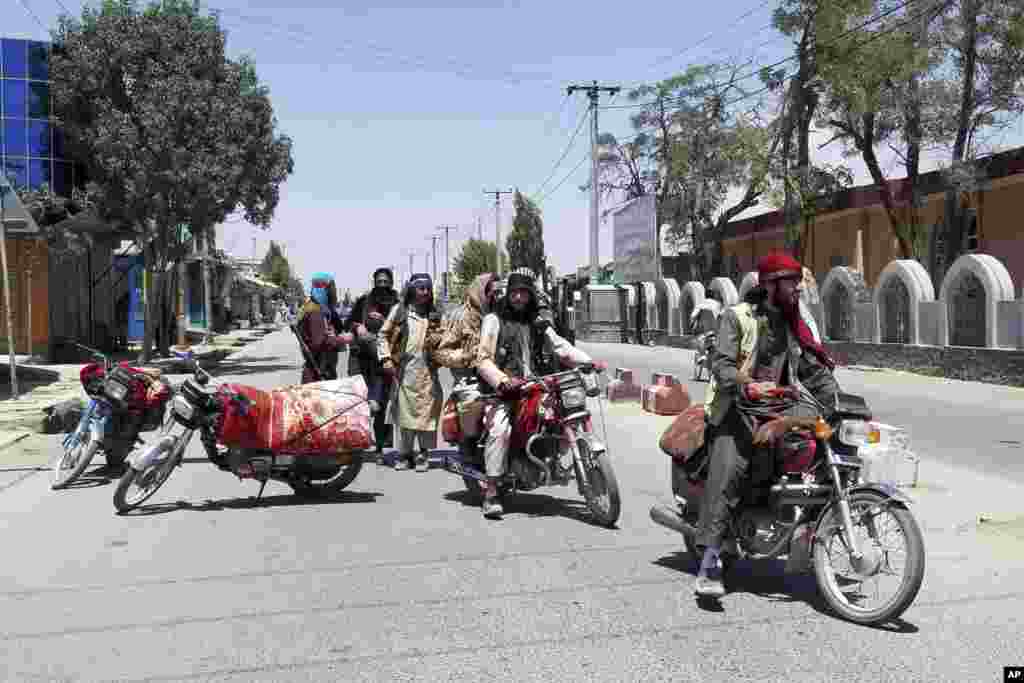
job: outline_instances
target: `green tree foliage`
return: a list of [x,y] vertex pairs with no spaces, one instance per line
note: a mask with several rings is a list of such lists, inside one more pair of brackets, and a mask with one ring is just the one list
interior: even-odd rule
[[289,262],[279,244],[274,241],[271,241],[266,254],[260,266],[260,272],[266,280],[275,284],[283,289],[287,287],[289,283],[293,278],[292,270]]
[[[154,276],[154,292],[166,296],[165,273],[184,254],[192,235],[182,225],[205,231],[240,208],[250,224],[268,226],[278,202],[280,185],[292,171],[291,141],[276,131],[276,122],[266,88],[259,84],[253,65],[249,60],[232,61],[225,54],[225,35],[215,15],[204,15],[195,1],[163,0],[144,7],[133,0],[106,0],[98,8],[84,7],[81,17],[62,16],[54,33],[51,88],[55,113],[64,131],[70,154],[83,162],[94,185],[98,214],[106,220],[139,233],[147,247],[147,264]],[[157,315],[158,296],[148,298],[143,358],[148,358]]]
[[529,268],[540,278],[546,287],[547,268],[543,235],[543,222],[540,209],[532,200],[516,190],[514,197],[515,212],[512,230],[506,240],[506,245],[512,269],[523,267]]
[[[461,286],[465,287],[481,274],[491,272],[496,272],[496,251],[494,243],[487,240],[469,239],[462,247],[458,255],[454,258],[453,267],[453,272],[458,279]],[[507,263],[508,259],[507,255],[502,254],[502,262]]]

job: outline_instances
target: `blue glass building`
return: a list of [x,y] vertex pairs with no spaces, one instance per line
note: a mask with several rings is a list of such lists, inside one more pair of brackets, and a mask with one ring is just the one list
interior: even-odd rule
[[3,38],[0,42],[0,167],[15,187],[37,189],[46,184],[58,195],[69,196],[75,184],[84,184],[84,173],[65,157],[64,142],[60,130],[52,123],[50,85],[49,45],[44,42]]

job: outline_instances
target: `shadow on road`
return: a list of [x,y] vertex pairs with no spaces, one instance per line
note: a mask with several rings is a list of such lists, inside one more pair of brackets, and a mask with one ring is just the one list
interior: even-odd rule
[[165,503],[141,506],[135,510],[122,514],[126,517],[159,515],[182,510],[204,512],[228,510],[238,510],[273,507],[295,507],[309,505],[326,505],[356,503],[371,503],[385,494],[378,492],[353,492],[343,491],[329,498],[304,498],[291,494],[268,495],[258,499],[254,496],[219,500],[208,500],[203,503],[197,504],[182,500],[172,503]]
[[[531,517],[562,517],[584,522],[593,526],[608,529],[593,518],[584,502],[580,500],[561,498],[545,494],[516,492],[503,497],[504,518],[521,514]],[[479,509],[480,505],[474,502],[466,489],[444,493],[444,499],[451,502],[458,502],[465,506]]]
[[[781,560],[740,560],[735,563],[725,578],[727,593],[725,600],[731,595],[746,593],[774,602],[803,602],[819,613],[834,619],[839,617],[828,606],[818,591],[814,575],[787,575],[784,571],[785,562]],[[695,578],[697,573],[697,562],[685,549],[655,560],[654,564],[681,572]],[[866,627],[896,634],[913,634],[919,631],[918,627],[902,619],[895,619],[888,623]],[[724,612],[725,608],[720,601],[694,598],[698,607],[709,612]]]

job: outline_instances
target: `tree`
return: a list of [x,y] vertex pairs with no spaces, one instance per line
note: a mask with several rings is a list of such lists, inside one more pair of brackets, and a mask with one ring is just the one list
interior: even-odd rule
[[[846,0],[831,6],[833,11],[820,11],[815,15],[816,49],[816,70],[825,88],[817,121],[822,128],[831,128],[835,134],[832,140],[840,140],[846,147],[848,156],[860,155],[879,192],[902,258],[920,258],[928,235],[918,216],[922,201],[918,181],[924,132],[935,109],[928,104],[932,90],[929,78],[941,64],[941,52],[937,50],[932,29],[944,3],[919,3],[901,8],[886,0]],[[895,195],[877,154],[882,145],[896,153],[905,169],[910,199],[902,203]],[[848,27],[852,24],[859,27],[852,35]]]
[[293,278],[292,270],[289,262],[282,250],[279,244],[272,240],[269,245],[268,250],[260,266],[260,272],[266,280],[273,283],[285,290]]
[[[453,264],[453,271],[462,286],[467,286],[479,275],[490,272],[496,272],[496,250],[494,242],[469,238],[463,245],[459,253],[455,258]],[[502,254],[502,262],[506,263],[508,259],[507,255]]]
[[1015,2],[986,2],[982,0],[950,0],[938,26],[937,35],[949,57],[947,61],[949,76],[938,84],[937,125],[923,133],[932,144],[943,144],[950,149],[944,222],[930,252],[930,269],[937,288],[949,266],[966,248],[966,222],[961,199],[978,188],[983,171],[978,161],[981,132],[985,130],[999,130],[1016,121],[1024,111],[1024,6]]
[[516,189],[514,197],[515,214],[512,229],[506,241],[511,268],[527,267],[542,279],[542,286],[546,289],[547,268],[543,236],[543,223],[539,207],[530,199]]
[[[166,293],[165,276],[186,252],[193,238],[241,208],[245,219],[253,225],[268,226],[278,202],[280,185],[292,171],[291,140],[275,131],[276,123],[266,88],[259,84],[252,61],[227,59],[224,34],[215,15],[203,16],[197,3],[184,0],[161,0],[143,8],[133,0],[105,0],[98,9],[85,7],[80,18],[62,15],[55,33],[51,60],[53,105],[71,155],[84,163],[97,195],[98,214],[103,219],[138,233],[146,249],[147,267],[153,278],[153,296],[148,297],[142,359],[149,359],[154,330],[160,323],[155,312]],[[164,334],[160,348],[164,353],[170,337]]]

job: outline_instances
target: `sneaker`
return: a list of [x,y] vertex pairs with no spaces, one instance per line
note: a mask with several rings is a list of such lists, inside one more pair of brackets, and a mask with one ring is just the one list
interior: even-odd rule
[[503,514],[503,509],[500,500],[497,496],[487,496],[484,500],[482,507],[484,517],[490,519],[500,519]]
[[416,456],[415,461],[415,468],[417,472],[427,472],[430,466],[429,463],[429,456],[425,453],[421,453]]
[[716,569],[711,569],[704,575],[698,575],[695,584],[695,594],[699,597],[703,598],[718,599],[725,595],[725,590],[720,570]]
[[412,458],[400,456],[396,458],[394,465],[394,469],[397,471],[412,469],[413,465]]
[[377,450],[375,459],[377,466],[382,466],[386,465],[386,461],[382,450]]

